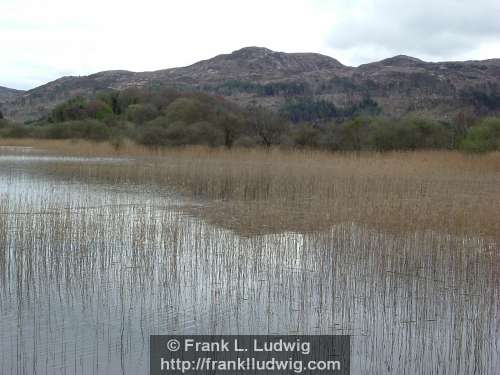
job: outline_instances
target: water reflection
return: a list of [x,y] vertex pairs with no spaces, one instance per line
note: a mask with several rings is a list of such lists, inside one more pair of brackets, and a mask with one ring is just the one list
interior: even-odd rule
[[25,156],[0,158],[0,368],[2,374],[146,374],[148,370],[148,342],[150,334],[238,334],[251,333],[274,334],[353,334],[353,374],[471,374],[494,374],[498,368],[498,281],[494,263],[488,255],[492,244],[481,238],[459,238],[432,232],[389,234],[372,231],[350,223],[335,226],[329,232],[308,234],[291,233],[246,237],[207,224],[197,217],[186,216],[177,207],[187,204],[170,191],[151,191],[143,186],[111,186],[56,179],[35,171]]

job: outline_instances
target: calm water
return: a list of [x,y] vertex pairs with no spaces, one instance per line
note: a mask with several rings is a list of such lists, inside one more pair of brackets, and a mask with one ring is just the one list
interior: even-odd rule
[[207,224],[199,218],[183,214],[182,206],[193,204],[167,189],[128,185],[115,186],[49,176],[39,167],[49,163],[127,163],[125,159],[66,158],[40,154],[28,149],[0,149],[0,374],[146,374],[148,370],[148,344],[150,334],[353,334],[352,374],[495,374],[500,372],[500,334],[498,260],[491,257],[496,245],[483,238],[460,238],[433,232],[391,234],[376,232],[348,222],[332,228],[329,232],[312,234],[284,233],[247,238]]

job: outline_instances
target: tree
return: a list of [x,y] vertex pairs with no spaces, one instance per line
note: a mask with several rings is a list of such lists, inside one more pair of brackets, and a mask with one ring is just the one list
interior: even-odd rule
[[365,96],[360,102],[352,105],[346,108],[342,111],[344,117],[349,118],[353,118],[363,116],[379,116],[382,110],[376,101],[375,101],[368,96]]
[[171,88],[159,88],[151,92],[149,100],[154,106],[160,110],[164,110],[175,100],[181,96],[179,92]]
[[219,107],[215,112],[215,125],[219,128],[223,135],[225,147],[230,148],[233,146],[234,142],[238,137],[241,133],[242,126],[242,121],[240,117],[230,112],[224,110]]
[[1,110],[0,111],[0,120],[4,119],[4,116]]
[[126,111],[127,119],[132,122],[141,125],[157,117],[158,117],[159,113],[153,105],[149,104],[133,104],[128,106]]
[[294,144],[301,147],[317,147],[319,144],[321,136],[321,130],[316,126],[310,124],[304,123],[303,124],[299,124],[293,127],[293,130],[291,135],[293,140]]
[[339,126],[338,132],[339,138],[339,142],[342,150],[348,150],[359,151],[366,147],[369,137],[368,135],[370,130],[369,128],[370,124],[370,120],[360,117],[358,117],[353,119],[346,122]]
[[93,100],[86,104],[85,109],[88,117],[99,120],[103,120],[112,116],[113,112],[111,107],[105,102],[101,100],[97,99]]
[[260,138],[263,144],[268,147],[281,143],[283,135],[289,130],[288,124],[279,116],[261,107],[251,107],[249,110],[249,119],[248,125],[250,126],[252,133],[259,138]]
[[131,87],[119,92],[118,96],[115,98],[116,102],[115,107],[116,105],[115,114],[122,114],[126,112],[128,107],[131,105],[142,103],[144,101],[145,93],[144,91],[140,89],[135,87]]
[[86,100],[80,97],[75,97],[55,107],[52,112],[49,119],[53,122],[60,122],[85,119],[87,116],[85,109],[86,104]]
[[222,145],[224,141],[224,135],[221,130],[212,124],[203,120],[202,122],[194,123],[188,126],[190,138],[189,141],[190,144],[202,144],[214,147]]
[[470,152],[475,152],[479,153],[500,150],[500,118],[485,118],[478,125],[471,127],[466,137],[462,142],[460,146],[463,150]]
[[418,118],[406,118],[398,120],[379,120],[374,124],[372,141],[375,148],[380,151],[397,150],[431,149],[440,148],[450,148],[453,146],[454,136],[452,129],[447,127],[443,124],[435,121]]
[[485,83],[487,84],[479,85],[474,87],[470,87],[462,90],[460,94],[463,101],[467,104],[472,104],[476,111],[480,113],[486,113],[500,109],[500,88],[497,84],[493,83]]
[[211,110],[209,106],[205,103],[195,98],[186,97],[182,97],[175,100],[166,108],[165,115],[171,123],[178,121],[182,121],[188,124],[191,124],[196,122],[209,120]]
[[336,106],[331,102],[322,99],[318,100],[314,100],[313,98],[299,98],[297,99],[289,100],[284,104],[280,110],[281,113],[295,123],[302,122],[317,122],[332,119],[338,116],[338,112]]
[[122,112],[120,112],[119,103],[119,99],[120,92],[115,90],[112,90],[108,91],[102,92],[97,95],[97,100],[103,101],[104,102],[108,104],[114,114],[118,115]]

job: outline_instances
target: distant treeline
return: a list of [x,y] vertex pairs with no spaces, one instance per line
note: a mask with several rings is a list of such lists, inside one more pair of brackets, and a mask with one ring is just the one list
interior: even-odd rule
[[207,86],[203,88],[208,91],[223,95],[230,95],[236,93],[252,93],[261,96],[289,96],[306,95],[310,90],[307,84],[303,82],[279,82],[263,84],[237,80],[230,80],[215,86]]
[[48,118],[29,124],[13,124],[2,118],[0,112],[0,136],[18,138],[28,137],[50,139],[83,139],[112,142],[117,148],[126,138],[150,147],[194,145],[206,145],[214,147],[227,147],[238,146],[249,147],[261,145],[265,146],[302,147],[347,151],[372,150],[381,151],[427,149],[460,149],[473,152],[500,150],[500,118],[472,119],[458,116],[455,121],[445,122],[422,118],[410,117],[394,119],[382,116],[378,104],[368,97],[347,108],[338,108],[328,101],[296,98],[287,101],[277,113],[258,107],[242,108],[220,97],[199,93],[187,93],[165,88],[149,89],[130,88],[122,91],[103,92],[91,99],[73,98],[54,108]]
[[361,101],[345,108],[339,108],[330,101],[313,98],[311,89],[307,83],[303,82],[279,82],[263,84],[237,80],[230,80],[215,86],[205,86],[203,90],[227,96],[237,93],[250,93],[259,96],[271,96],[285,97],[287,102],[279,108],[279,113],[284,117],[295,123],[304,122],[314,122],[330,120],[339,120],[347,118],[351,118],[357,115],[377,115],[381,113],[381,109],[376,102],[367,96]]

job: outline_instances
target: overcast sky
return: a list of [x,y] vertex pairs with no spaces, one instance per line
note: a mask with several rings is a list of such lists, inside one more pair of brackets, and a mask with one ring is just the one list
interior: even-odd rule
[[257,0],[248,1],[228,0],[144,0],[140,1],[90,0],[83,1],[61,0],[0,0],[0,85],[20,89],[29,89],[65,75],[84,75],[104,70],[123,69],[138,71],[155,70],[186,65],[247,46],[260,46],[287,52],[319,52],[336,58],[344,64],[354,66],[399,54],[406,54],[430,61],[500,58],[500,0],[420,0],[416,1],[392,0]]

